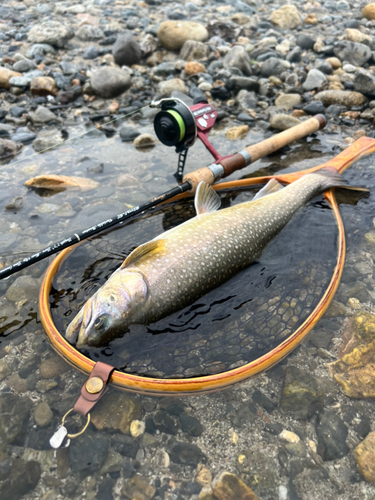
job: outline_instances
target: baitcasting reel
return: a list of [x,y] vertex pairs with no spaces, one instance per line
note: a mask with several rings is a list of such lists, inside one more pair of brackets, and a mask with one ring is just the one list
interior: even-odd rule
[[151,102],[150,107],[162,109],[155,117],[154,124],[155,132],[161,143],[169,147],[174,146],[179,155],[177,172],[174,174],[179,183],[182,181],[183,175],[188,149],[193,146],[197,137],[200,139],[216,161],[223,159],[209,141],[207,136],[214,125],[217,117],[217,112],[214,107],[205,100],[203,96],[195,99],[193,105],[189,107],[182,99],[175,97],[165,98]]

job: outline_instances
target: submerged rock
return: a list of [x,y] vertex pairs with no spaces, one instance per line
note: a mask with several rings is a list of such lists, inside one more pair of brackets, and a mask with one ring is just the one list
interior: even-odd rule
[[217,476],[211,486],[203,488],[199,496],[199,500],[209,500],[213,499],[218,500],[227,500],[231,499],[240,500],[258,500],[258,498],[250,487],[249,487],[240,479],[234,474],[228,472],[224,472],[218,476]]
[[75,188],[80,189],[83,191],[87,191],[99,188],[99,183],[90,179],[82,177],[75,177],[55,175],[51,174],[52,175],[44,175],[35,177],[25,182],[25,186],[30,187],[43,189],[47,189],[58,192],[63,191],[69,188]]
[[[354,457],[356,461],[360,472],[363,477],[368,481],[375,484],[375,432],[371,432],[355,449],[353,453]],[[375,17],[375,3],[374,5],[374,19]]]
[[123,394],[112,392],[97,404],[94,411],[93,410],[91,421],[98,430],[107,429],[114,430],[118,430],[125,434],[129,434],[131,422],[136,419],[140,419],[142,411],[141,404],[139,399]]
[[289,366],[286,371],[283,391],[280,406],[283,413],[292,413],[294,417],[304,419],[311,415],[323,407],[323,400],[324,394],[316,378],[309,373],[294,366]]
[[318,444],[321,449],[321,454],[324,460],[327,461],[338,459],[348,454],[349,450],[346,440],[348,433],[348,429],[341,418],[335,413],[331,411],[324,411],[321,415],[319,413],[316,427],[316,431],[318,439]]
[[109,441],[104,436],[99,433],[94,433],[87,431],[77,440],[72,440],[69,448],[70,464],[73,472],[84,471],[90,473],[99,470],[104,464],[107,458],[109,447]]
[[0,482],[0,496],[2,500],[17,500],[34,490],[41,476],[41,468],[39,463],[33,460],[27,461],[17,457],[12,463],[6,475],[5,480]]
[[17,302],[23,300],[33,300],[37,297],[39,290],[39,282],[34,278],[28,275],[23,275],[16,278],[16,279],[8,289],[6,293],[6,298],[11,302]]
[[1,442],[12,443],[21,439],[22,435],[24,432],[27,421],[28,423],[31,404],[29,399],[10,393],[5,393],[0,396],[0,434]]
[[362,311],[350,319],[343,335],[343,342],[339,354],[340,358],[329,366],[330,373],[335,379],[339,383],[341,391],[349,397],[362,398],[375,397],[375,315]]
[[156,492],[156,488],[150,484],[148,479],[139,474],[137,474],[132,478],[126,481],[123,488],[122,493],[126,498],[131,499],[150,500],[154,497]]

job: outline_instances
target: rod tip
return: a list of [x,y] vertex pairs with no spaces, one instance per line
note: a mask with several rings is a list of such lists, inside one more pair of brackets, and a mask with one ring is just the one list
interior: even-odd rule
[[320,125],[319,129],[321,129],[325,127],[326,123],[326,119],[324,115],[322,114],[318,114],[313,117],[318,121]]

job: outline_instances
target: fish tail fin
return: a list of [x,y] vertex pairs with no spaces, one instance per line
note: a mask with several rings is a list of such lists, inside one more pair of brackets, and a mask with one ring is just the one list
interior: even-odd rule
[[363,192],[369,192],[369,190],[365,188],[353,186],[349,186],[346,180],[343,179],[339,171],[335,167],[327,166],[312,173],[311,175],[319,175],[325,177],[324,190],[335,187],[335,188],[339,188],[347,190]]

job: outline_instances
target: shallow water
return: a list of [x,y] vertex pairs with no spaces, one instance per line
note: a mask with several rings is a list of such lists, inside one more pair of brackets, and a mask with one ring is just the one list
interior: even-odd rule
[[[372,246],[364,237],[373,227],[375,180],[374,156],[355,163],[344,175],[350,184],[367,186],[371,191],[370,196],[340,206],[347,237],[347,262],[336,299],[344,308],[329,311],[298,349],[277,367],[255,379],[219,393],[167,401],[113,391],[104,400],[112,412],[116,411],[116,400],[127,408],[136,408],[128,418],[146,422],[146,433],[135,438],[104,422],[92,424],[84,437],[75,440],[70,447],[57,453],[49,448],[48,441],[65,412],[74,405],[85,377],[63,363],[49,345],[39,320],[37,289],[51,259],[34,265],[19,274],[35,278],[34,286],[11,302],[4,296],[18,275],[0,283],[0,379],[1,396],[15,395],[6,408],[0,405],[0,452],[1,480],[11,477],[24,466],[15,461],[15,456],[40,465],[32,472],[38,481],[23,498],[83,498],[102,499],[104,490],[115,498],[125,498],[121,491],[131,475],[138,472],[156,487],[155,497],[174,499],[189,498],[198,493],[197,466],[201,462],[214,474],[224,470],[233,471],[245,480],[261,499],[278,499],[280,486],[287,486],[289,499],[374,499],[375,489],[358,475],[351,451],[363,439],[350,418],[374,422],[374,403],[368,400],[355,401],[343,395],[327,371],[326,362],[336,359],[345,319],[353,313],[346,305],[352,284],[359,284],[362,308],[371,311],[374,296]],[[198,316],[195,308],[190,308],[149,329],[145,327],[114,343],[116,354],[94,350],[99,359],[114,361],[127,371],[149,375],[185,377],[225,370],[246,361],[271,347],[255,341],[263,334],[261,320],[256,334],[247,332],[245,326],[233,327],[234,323],[254,312],[262,319],[259,303],[282,295],[293,297],[291,290],[299,290],[303,281],[314,269],[316,277],[308,306],[300,309],[299,322],[314,304],[328,280],[334,264],[336,231],[331,211],[319,197],[303,209],[270,246],[256,264],[198,302],[204,313]],[[159,144],[150,151],[138,151],[115,136],[107,139],[102,132],[96,131],[54,150],[16,164],[0,166],[0,198],[2,208],[16,196],[23,196],[23,207],[17,211],[4,210],[0,223],[0,264],[4,266],[92,224],[123,211],[125,206],[137,204],[176,185],[173,175],[177,164],[175,152]],[[156,213],[151,217],[83,244],[69,262],[73,275],[63,268],[56,282],[53,298],[58,306],[53,312],[62,329],[85,298],[121,261],[134,246],[178,222],[164,213]],[[306,440],[320,444],[315,430],[323,413],[322,406],[306,419],[280,410],[285,371],[289,366],[296,366],[318,380],[324,390],[324,411],[335,411],[350,429],[346,440],[350,451],[341,458],[312,466]],[[344,137],[352,131],[330,129],[317,134],[234,175],[233,179],[256,172],[292,171],[317,165],[341,151]],[[67,191],[50,196],[23,187],[25,180],[43,173],[85,176],[100,182],[99,189],[87,192]],[[211,140],[223,155],[263,139],[262,131],[251,131],[244,141],[228,142],[222,130],[215,130]],[[300,435],[305,452],[287,451],[277,435],[266,430],[273,423]],[[188,154],[187,169],[192,170],[210,162],[209,154],[198,143]],[[176,442],[197,445],[201,451],[188,465],[175,457]],[[180,415],[188,415],[197,419],[203,428],[202,433],[188,431]],[[43,401],[53,412],[44,426],[35,411]],[[189,348],[194,356],[185,355],[176,361],[176,334],[179,346]],[[259,391],[273,403],[274,408],[264,406],[255,396]],[[67,128],[74,136],[85,129],[78,121]],[[255,349],[238,350],[238,339],[247,340]],[[230,203],[237,203],[253,193],[228,196]],[[89,173],[87,167],[104,164],[103,174]],[[9,433],[9,407],[14,408],[14,431]],[[119,186],[119,176],[130,173],[132,179]],[[302,271],[295,283],[291,278],[291,269]],[[18,159],[32,154],[31,147],[26,147]],[[146,132],[152,131],[148,122],[138,124]],[[204,350],[197,347],[202,338],[206,342]],[[252,283],[256,284],[259,295],[253,293]],[[325,342],[318,342],[323,330]],[[187,313],[189,329],[184,325]],[[77,301],[71,300],[76,290]],[[210,345],[214,337],[219,343]]]

